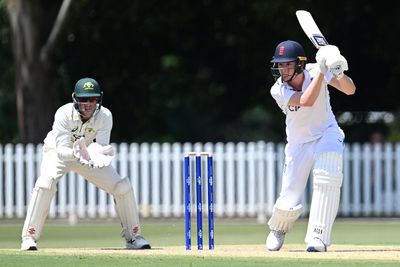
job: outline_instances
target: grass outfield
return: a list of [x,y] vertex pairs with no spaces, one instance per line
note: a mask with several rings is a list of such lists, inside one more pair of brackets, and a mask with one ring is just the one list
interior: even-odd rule
[[[119,236],[120,230],[118,222],[95,223],[79,222],[75,227],[53,221],[47,221],[37,252],[23,252],[19,251],[22,221],[0,221],[0,266],[99,266],[232,266],[342,266],[400,266],[400,219],[380,220],[344,220],[338,219],[334,226],[333,235],[333,245],[329,247],[327,253],[305,253],[305,245],[303,241],[306,229],[306,220],[301,220],[296,223],[291,233],[287,235],[284,247],[278,252],[270,252],[265,249],[265,240],[267,233],[266,226],[257,224],[254,220],[223,220],[217,219],[215,225],[215,251],[196,251],[196,236],[192,236],[192,251],[186,251],[184,247],[184,229],[183,220],[142,220],[142,233],[151,242],[153,249],[145,251],[128,251],[123,249],[124,242]],[[208,238],[204,237],[204,245],[206,249]],[[193,222],[192,227],[194,233],[196,227]]]

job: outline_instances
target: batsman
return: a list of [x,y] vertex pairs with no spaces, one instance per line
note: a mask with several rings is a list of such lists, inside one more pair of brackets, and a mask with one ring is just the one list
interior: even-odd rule
[[271,70],[276,82],[271,88],[270,93],[286,116],[286,127],[287,143],[285,149],[285,158],[281,190],[273,209],[272,215],[268,223],[270,231],[266,241],[267,250],[276,251],[281,249],[285,236],[302,213],[301,199],[305,189],[309,175],[312,173],[313,181],[313,192],[310,210],[307,233],[305,239],[307,252],[325,252],[331,243],[331,231],[338,210],[343,174],[343,165],[344,133],[339,127],[331,108],[328,84],[346,95],[354,95],[356,88],[352,80],[343,72],[348,70],[348,63],[337,47],[332,45],[322,46],[316,54],[316,63],[307,64],[307,60],[303,47],[297,42],[289,40],[277,44],[271,63],[273,63]]
[[148,241],[141,235],[138,211],[132,186],[127,176],[122,178],[110,164],[114,156],[114,152],[110,142],[110,138],[112,126],[112,114],[109,109],[102,106],[102,98],[103,94],[97,81],[91,78],[84,78],[77,81],[72,97],[73,102],[63,105],[56,111],[52,129],[47,135],[44,142],[40,175],[36,181],[28,208],[22,232],[22,239],[21,250],[37,250],[37,242],[40,237],[49,209],[51,201],[57,190],[57,184],[61,177],[70,171],[74,171],[101,189],[112,195],[114,199],[115,208],[122,225],[122,236],[126,239],[126,249],[150,249],[151,247]]

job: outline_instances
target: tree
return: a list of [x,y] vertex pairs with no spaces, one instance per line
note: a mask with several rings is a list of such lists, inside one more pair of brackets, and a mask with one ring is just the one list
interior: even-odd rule
[[57,64],[55,54],[55,50],[61,27],[66,17],[71,1],[71,0],[54,1],[52,0],[7,0],[7,9],[9,17],[12,36],[12,45],[14,58],[15,80],[16,100],[18,116],[19,141],[22,143],[37,143],[41,142],[51,126],[52,116],[55,110],[57,101],[57,88],[59,84],[57,76]]

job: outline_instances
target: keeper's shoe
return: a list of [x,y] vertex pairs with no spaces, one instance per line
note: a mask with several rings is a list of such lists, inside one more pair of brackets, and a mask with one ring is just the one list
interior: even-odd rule
[[126,248],[129,249],[151,249],[150,243],[145,239],[144,238],[144,237],[140,235],[136,235],[135,238],[135,239],[130,240],[126,242]]
[[33,250],[37,250],[37,244],[35,240],[32,237],[28,236],[27,237],[23,237],[21,245],[21,250],[26,251]]
[[279,251],[282,246],[284,242],[285,234],[287,234],[283,231],[281,231],[271,230],[266,240],[266,246],[268,250],[273,251]]
[[326,246],[320,238],[314,237],[311,242],[308,243],[306,251],[307,250],[309,252],[325,252],[327,251],[327,247]]

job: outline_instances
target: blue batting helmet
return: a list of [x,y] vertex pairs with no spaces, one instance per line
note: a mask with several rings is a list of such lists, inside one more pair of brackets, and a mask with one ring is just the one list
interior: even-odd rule
[[306,61],[307,59],[303,48],[298,42],[290,40],[289,40],[281,42],[277,45],[273,58],[271,61],[271,63],[289,62],[298,60],[299,61]]

